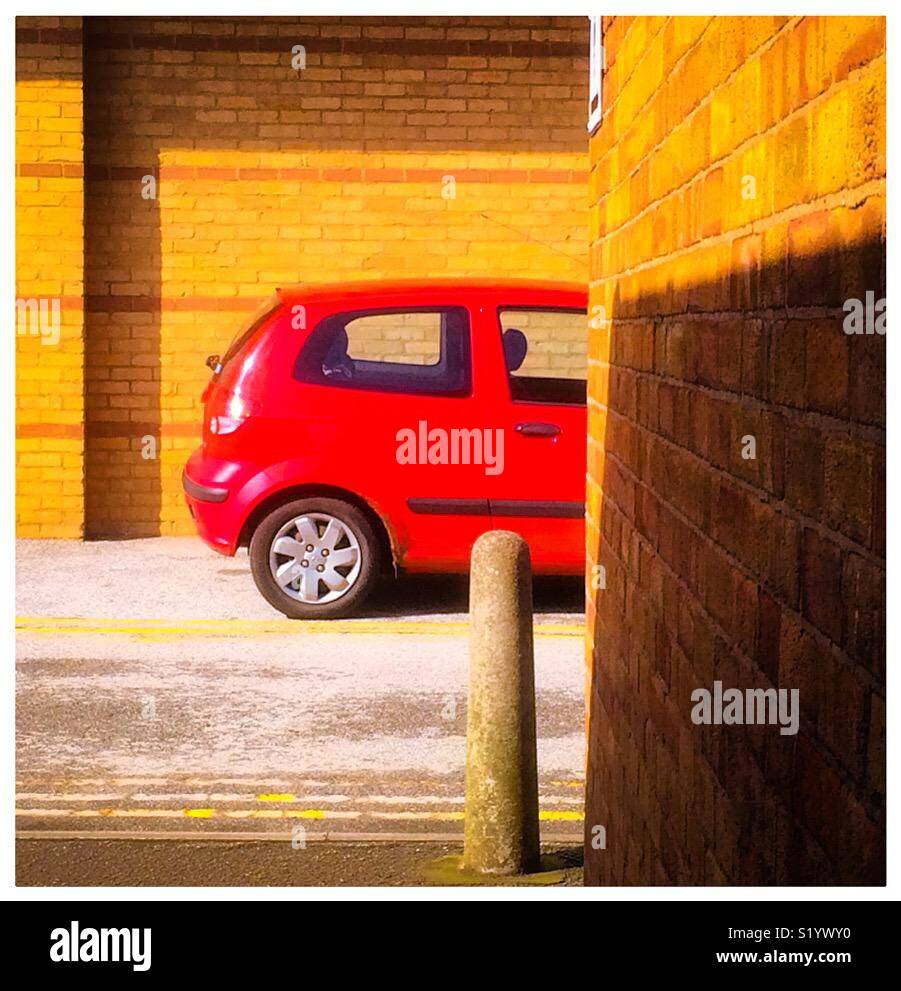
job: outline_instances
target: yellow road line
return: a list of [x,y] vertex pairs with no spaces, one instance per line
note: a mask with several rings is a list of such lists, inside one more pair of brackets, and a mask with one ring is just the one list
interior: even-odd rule
[[[25,633],[52,635],[72,634],[81,635],[125,635],[147,639],[198,637],[280,636],[306,634],[407,635],[429,636],[459,635],[468,633],[468,623],[463,621],[389,620],[380,621],[366,620],[310,620],[306,621],[276,620],[186,620],[174,622],[158,619],[129,620],[75,617],[17,617],[16,630]],[[534,627],[534,635],[545,637],[583,637],[585,627],[580,623],[537,623]]]
[[[313,820],[369,818],[396,821],[464,821],[464,812],[456,810],[383,812],[379,811],[303,809],[227,809],[203,808],[181,809],[156,809],[104,808],[100,809],[16,808],[15,817],[28,818],[171,818],[187,818],[195,820],[223,819],[304,819]],[[585,818],[582,812],[562,810],[541,810],[538,817],[542,821],[581,821]]]
[[122,809],[114,808],[92,809],[17,809],[14,815],[24,818],[62,817],[77,818],[186,818],[197,820],[220,818],[281,819],[347,819],[360,817],[361,812],[339,811],[312,809],[245,809],[239,810],[199,809]]

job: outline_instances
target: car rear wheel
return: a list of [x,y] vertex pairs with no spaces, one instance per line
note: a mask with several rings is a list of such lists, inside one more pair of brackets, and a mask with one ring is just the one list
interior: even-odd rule
[[377,580],[379,569],[379,545],[371,524],[359,509],[340,500],[312,497],[295,501],[278,508],[265,517],[255,530],[249,548],[251,568],[256,585],[265,599],[287,617],[300,619],[335,618],[351,614],[361,605]]

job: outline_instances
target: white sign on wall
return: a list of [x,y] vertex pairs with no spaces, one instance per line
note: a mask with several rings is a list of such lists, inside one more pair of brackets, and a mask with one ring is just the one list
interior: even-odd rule
[[589,93],[588,131],[593,132],[600,125],[602,114],[602,81],[604,69],[604,57],[602,23],[602,18],[599,14],[590,16]]

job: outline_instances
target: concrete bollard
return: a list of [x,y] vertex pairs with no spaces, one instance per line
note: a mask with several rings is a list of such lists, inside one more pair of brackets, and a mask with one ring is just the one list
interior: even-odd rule
[[498,530],[484,534],[475,542],[471,557],[470,603],[470,650],[463,869],[479,873],[513,875],[534,871],[540,866],[532,613],[532,579],[528,545],[519,534]]

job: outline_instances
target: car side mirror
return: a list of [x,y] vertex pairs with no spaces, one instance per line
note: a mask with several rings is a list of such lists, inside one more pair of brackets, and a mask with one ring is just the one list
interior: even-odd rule
[[212,354],[207,357],[205,362],[206,366],[212,370],[214,374],[218,374],[221,370],[220,357],[218,354]]

